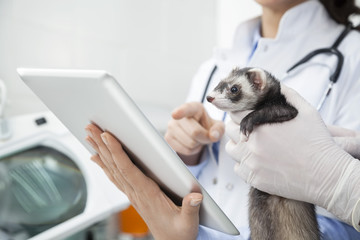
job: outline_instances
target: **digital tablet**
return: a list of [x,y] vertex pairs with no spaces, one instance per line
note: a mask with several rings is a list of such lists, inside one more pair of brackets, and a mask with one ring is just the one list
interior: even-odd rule
[[132,160],[144,173],[158,183],[163,190],[176,204],[181,205],[182,198],[190,192],[201,192],[203,196],[200,212],[200,224],[231,235],[239,235],[238,230],[194,177],[183,162],[167,143],[128,95],[117,80],[105,71],[97,70],[70,70],[48,69],[29,69],[21,68],[17,70],[21,78],[26,84],[89,151],[94,152],[85,140],[86,134],[85,127],[90,123],[94,123],[105,131],[109,131],[119,139]]

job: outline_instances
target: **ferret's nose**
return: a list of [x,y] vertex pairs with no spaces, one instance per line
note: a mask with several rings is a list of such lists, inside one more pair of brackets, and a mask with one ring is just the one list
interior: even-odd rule
[[211,103],[214,99],[214,97],[208,96],[207,95],[207,99],[206,97],[207,101]]

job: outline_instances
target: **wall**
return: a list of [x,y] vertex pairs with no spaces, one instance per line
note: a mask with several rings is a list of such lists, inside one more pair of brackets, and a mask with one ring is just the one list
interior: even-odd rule
[[201,62],[210,57],[216,41],[216,0],[210,0],[155,0],[149,1],[139,0],[44,0],[0,0],[0,76],[8,87],[8,101],[6,111],[6,116],[11,116],[45,110],[45,107],[20,80],[16,72],[17,67],[65,68],[102,69],[109,71],[119,80],[134,99],[141,105],[145,105],[169,111],[184,101],[191,79]]
[[[153,112],[168,115],[170,111],[184,101],[191,79],[201,62],[210,57],[214,46],[227,47],[231,46],[233,33],[238,23],[260,14],[260,8],[254,0],[150,0],[44,0],[0,0],[0,78],[4,79],[9,91],[9,97],[5,114],[10,116],[39,111],[46,109],[37,98],[24,85],[18,77],[15,70],[19,67],[79,68],[88,69],[104,69],[112,73],[124,86],[136,102]],[[355,1],[360,7],[360,0]]]
[[234,31],[237,25],[242,22],[248,19],[252,18],[261,14],[261,9],[259,5],[253,0],[218,0],[217,13],[217,22],[216,20],[217,28],[217,45],[223,47],[228,47],[232,45],[232,39]]

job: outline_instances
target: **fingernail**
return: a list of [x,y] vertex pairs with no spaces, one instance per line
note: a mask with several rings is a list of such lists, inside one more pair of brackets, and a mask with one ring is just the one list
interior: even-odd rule
[[218,139],[219,139],[220,135],[221,134],[217,131],[212,131],[211,134],[213,138]]
[[86,131],[89,136],[93,137],[92,131],[90,129],[86,128],[85,129]]
[[191,199],[190,204],[191,206],[195,207],[199,206],[202,201],[202,199],[200,198],[194,198],[196,199]]
[[102,133],[101,136],[102,139],[105,144],[108,145],[108,141],[106,136],[105,133]]

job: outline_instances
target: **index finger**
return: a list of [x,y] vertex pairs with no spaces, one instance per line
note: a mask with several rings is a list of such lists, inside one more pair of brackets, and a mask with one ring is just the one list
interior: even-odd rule
[[111,154],[116,167],[120,173],[122,178],[136,191],[142,191],[146,190],[150,180],[130,159],[124,150],[123,147],[115,137],[111,134],[107,132],[103,132],[102,136],[106,142],[105,143]]
[[172,117],[177,120],[187,117],[189,118],[191,117],[197,119],[195,120],[199,120],[203,113],[203,106],[201,103],[197,102],[190,102],[182,105],[175,109],[172,113]]

